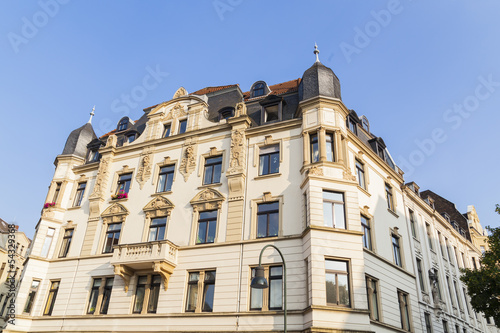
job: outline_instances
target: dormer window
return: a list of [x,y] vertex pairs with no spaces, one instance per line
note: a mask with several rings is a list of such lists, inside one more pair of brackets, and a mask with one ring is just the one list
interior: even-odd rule
[[99,161],[101,156],[98,150],[89,150],[89,152],[87,160],[90,163]]
[[122,131],[127,129],[128,123],[128,118],[125,118],[121,119],[118,125],[117,131]]
[[284,102],[282,98],[272,95],[267,97],[262,101],[260,102],[261,108],[261,124],[277,121],[282,121],[282,116],[283,106]]
[[228,108],[224,108],[219,111],[219,121],[221,120],[230,118],[234,116],[234,108],[230,107],[226,107]]
[[136,134],[131,134],[133,135],[129,135],[127,138],[128,142],[131,143],[134,141],[135,141],[136,137]]
[[447,222],[450,222],[450,218],[448,214],[446,213],[445,213],[440,214],[444,217]]
[[265,87],[264,83],[258,83],[253,87],[252,96],[253,97],[263,96],[265,91]]
[[354,120],[349,118],[348,124],[349,128],[353,134],[357,135],[357,124]]
[[370,133],[369,126],[370,128],[369,123],[366,117],[365,116],[361,116],[361,124],[362,128],[368,132],[369,133]]
[[459,226],[457,222],[456,221],[452,221],[451,223],[454,229],[458,231],[459,231]]

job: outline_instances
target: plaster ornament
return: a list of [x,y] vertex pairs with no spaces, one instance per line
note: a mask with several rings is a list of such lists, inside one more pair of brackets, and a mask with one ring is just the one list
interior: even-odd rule
[[314,166],[308,169],[308,175],[313,176],[324,176],[323,169],[317,166]]
[[246,158],[245,153],[245,131],[242,129],[232,131],[231,143],[231,147],[230,166],[228,170],[227,174],[241,173],[245,170],[245,162]]
[[188,93],[184,87],[180,87],[175,93],[173,97],[173,99],[174,99],[184,96],[188,95]]
[[91,198],[98,198],[103,196],[103,191],[106,185],[107,179],[109,175],[109,157],[101,159],[99,166],[99,168],[94,187],[93,192],[90,197]]
[[165,120],[176,119],[180,117],[187,116],[187,112],[184,109],[184,108],[179,101],[170,111],[165,117]]
[[179,171],[184,177],[186,183],[190,175],[194,170],[196,166],[196,156],[195,152],[196,148],[196,144],[191,143],[191,144],[186,145],[184,149]]
[[108,136],[106,143],[106,147],[116,147],[117,139],[116,135],[112,134]]
[[142,154],[143,156],[141,160],[140,158],[140,162],[137,174],[136,179],[140,186],[141,191],[142,190],[145,183],[147,182],[151,175],[152,163],[152,155],[151,151],[146,151]]
[[343,174],[343,179],[353,181],[357,181],[356,176],[355,176],[349,171],[344,171]]
[[242,102],[236,104],[236,108],[235,117],[237,117],[242,116],[247,114],[247,111],[246,104]]

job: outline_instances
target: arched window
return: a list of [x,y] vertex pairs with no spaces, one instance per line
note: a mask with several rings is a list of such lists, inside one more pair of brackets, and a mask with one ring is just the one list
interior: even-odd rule
[[127,129],[128,123],[129,122],[127,117],[123,118],[122,118],[119,123],[117,129],[117,131],[122,131],[126,129]]
[[228,107],[221,109],[219,112],[219,120],[226,119],[230,118],[234,116],[234,108],[230,107]]
[[253,88],[252,93],[252,97],[256,97],[264,95],[265,87],[264,83],[257,83]]

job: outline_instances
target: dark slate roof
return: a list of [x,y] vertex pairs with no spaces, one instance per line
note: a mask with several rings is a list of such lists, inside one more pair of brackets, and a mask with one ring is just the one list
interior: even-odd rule
[[319,96],[323,96],[341,99],[340,86],[339,80],[333,71],[333,70],[325,66],[318,61],[317,61],[308,69],[304,73],[299,88],[299,100],[306,100],[313,97]]
[[62,155],[76,155],[81,157],[85,157],[87,152],[87,146],[91,141],[97,137],[90,123],[86,123],[86,124],[79,128],[72,131],[69,135],[62,153]]
[[434,206],[436,210],[439,214],[447,213],[450,217],[450,221],[456,221],[460,227],[464,230],[466,234],[466,238],[470,241],[471,240],[469,230],[467,218],[461,213],[457,210],[455,204],[442,197],[435,193],[430,190],[420,191],[420,196],[424,199],[428,197],[432,198],[434,201]]

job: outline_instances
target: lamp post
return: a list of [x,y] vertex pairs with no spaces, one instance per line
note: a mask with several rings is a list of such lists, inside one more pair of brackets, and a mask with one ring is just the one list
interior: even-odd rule
[[286,266],[284,257],[280,250],[275,246],[271,244],[267,244],[269,245],[264,246],[261,251],[259,257],[259,265],[255,271],[255,276],[251,282],[251,288],[261,289],[265,289],[269,287],[267,279],[265,277],[264,269],[261,265],[262,255],[265,249],[269,247],[276,249],[281,257],[283,265],[284,300],[284,333],[287,333],[287,302],[286,279]]

